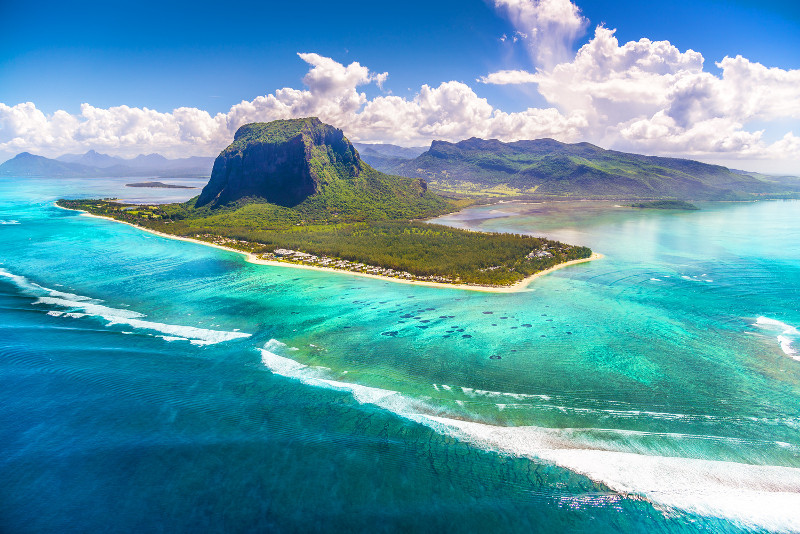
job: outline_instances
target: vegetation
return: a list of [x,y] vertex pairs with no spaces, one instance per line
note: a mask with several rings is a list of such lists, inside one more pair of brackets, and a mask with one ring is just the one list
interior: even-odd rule
[[675,210],[699,210],[699,208],[695,205],[686,201],[678,200],[661,200],[657,201],[642,202],[633,204],[631,206],[635,208],[650,209]]
[[418,221],[469,206],[471,200],[458,200],[431,193],[423,179],[387,175],[366,164],[342,131],[313,118],[246,124],[237,131],[233,142],[216,158],[210,179],[199,196],[185,203],[156,206],[138,206],[106,200],[59,200],[60,206],[105,216],[166,233],[200,239],[257,254],[260,258],[336,268],[408,279],[493,285],[506,285],[563,262],[590,257],[591,250],[531,236],[470,232]]
[[566,144],[550,139],[504,143],[499,141],[473,138],[456,143],[434,141],[428,151],[413,159],[388,162],[381,166],[381,170],[410,177],[424,178],[434,190],[489,198],[505,196],[560,199],[577,198],[651,199],[670,198],[720,200],[741,200],[778,197],[800,191],[800,181],[743,172],[690,160],[639,155],[603,149],[588,143]]
[[[195,209],[193,202],[158,206],[138,206],[103,200],[59,200],[60,206],[109,217],[170,234],[196,238],[255,253],[269,259],[286,259],[275,252],[284,250],[297,251],[332,260],[344,260],[351,263],[340,268],[413,279],[488,285],[506,285],[566,261],[590,257],[591,250],[541,238],[511,234],[486,234],[419,222],[385,220],[331,223],[305,222],[301,214],[292,209],[265,203],[244,202],[223,210]],[[289,261],[336,266],[335,261],[315,260],[307,261],[291,256]]]
[[424,180],[384,174],[363,162],[353,146],[341,131],[314,118],[247,124],[236,132],[233,143],[220,153],[215,163],[210,180],[195,203],[197,207],[225,208],[233,203],[252,202],[265,202],[293,209],[306,221],[327,222],[426,218],[453,211],[454,205],[446,199],[428,191]]

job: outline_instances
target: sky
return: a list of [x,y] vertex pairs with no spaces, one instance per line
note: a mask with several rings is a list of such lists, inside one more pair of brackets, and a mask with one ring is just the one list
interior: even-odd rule
[[549,137],[565,142],[589,141],[605,148],[696,159],[749,170],[800,175],[800,3],[741,0],[676,0],[668,3],[621,0],[458,0],[386,2],[238,2],[229,5],[216,2],[31,2],[0,2],[0,162],[24,150],[49,157],[92,150],[126,157],[155,152],[174,157],[214,155],[231,141],[237,128],[248,122],[314,115],[342,129],[351,140],[422,147],[434,139],[456,141],[474,136],[508,141]]

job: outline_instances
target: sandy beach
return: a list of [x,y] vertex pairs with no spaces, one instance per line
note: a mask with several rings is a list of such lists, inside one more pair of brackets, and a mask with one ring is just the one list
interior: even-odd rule
[[402,279],[378,275],[325,267],[306,265],[287,262],[260,259],[255,254],[216,244],[196,239],[168,234],[108,217],[95,215],[82,210],[74,210],[55,205],[60,208],[71,211],[78,211],[84,216],[106,220],[127,225],[164,238],[190,242],[223,250],[243,255],[249,263],[277,267],[305,269],[345,275],[357,276],[397,283],[442,288],[495,293],[511,293],[529,290],[528,286],[534,280],[557,270],[574,265],[602,258],[602,254],[594,253],[588,258],[574,260],[562,263],[548,269],[536,273],[514,284],[507,286],[492,286],[445,283]]

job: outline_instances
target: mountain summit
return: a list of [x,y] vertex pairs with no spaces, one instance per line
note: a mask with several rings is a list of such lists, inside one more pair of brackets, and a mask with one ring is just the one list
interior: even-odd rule
[[195,207],[217,207],[242,200],[268,203],[295,209],[313,219],[371,219],[416,218],[443,211],[448,204],[445,200],[427,191],[426,183],[420,179],[390,176],[376,170],[361,160],[359,154],[341,130],[321,122],[317,117],[246,124],[236,132],[233,142],[216,158],[210,179],[196,202]]
[[767,195],[786,194],[798,191],[798,182],[744,172],[691,160],[634,154],[605,149],[586,142],[568,144],[547,138],[506,143],[495,139],[470,138],[459,142],[433,141],[429,150],[414,159],[386,164],[382,170],[407,176],[424,178],[430,182],[432,189],[449,190],[491,189],[514,190],[519,194],[555,199],[572,198],[669,198],[711,200],[727,200],[757,198]]

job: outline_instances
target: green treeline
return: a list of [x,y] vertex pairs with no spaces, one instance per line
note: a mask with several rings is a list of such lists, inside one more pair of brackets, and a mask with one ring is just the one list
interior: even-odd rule
[[655,201],[635,203],[630,206],[635,208],[646,209],[682,210],[700,210],[697,206],[689,202],[681,200],[659,200]]
[[247,203],[222,210],[194,209],[191,202],[159,206],[131,206],[108,201],[88,200],[60,200],[59,205],[113,218],[178,236],[220,236],[245,242],[228,245],[251,252],[268,253],[278,248],[295,250],[405,272],[422,277],[437,276],[464,283],[499,285],[511,284],[527,276],[566,261],[590,257],[591,250],[541,238],[514,234],[479,233],[415,221],[368,221],[335,223],[304,221],[303,214],[291,209],[265,203]]

